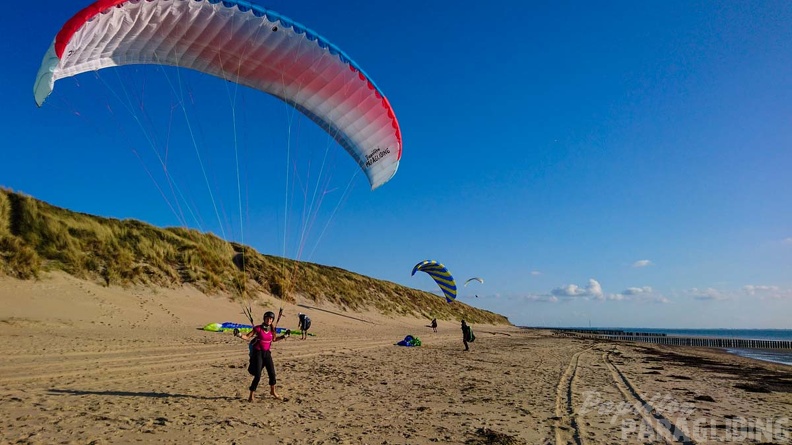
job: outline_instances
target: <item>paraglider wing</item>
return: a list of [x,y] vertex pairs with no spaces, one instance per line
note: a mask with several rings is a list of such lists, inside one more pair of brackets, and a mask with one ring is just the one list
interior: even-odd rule
[[449,271],[444,265],[433,260],[426,260],[415,265],[411,275],[415,275],[416,271],[422,271],[431,276],[443,292],[448,303],[452,302],[456,299],[457,289],[454,279]]
[[244,0],[98,0],[71,18],[57,35],[44,57],[34,85],[35,100],[40,107],[52,91],[57,80],[82,73],[120,65],[145,64],[168,65],[192,69],[268,93],[286,102],[310,118],[329,134],[351,155],[366,174],[373,190],[386,182],[396,173],[402,150],[401,132],[390,103],[366,73],[342,51],[315,32],[274,12]]
[[469,279],[464,283],[464,287],[465,287],[472,281],[478,281],[478,282],[483,284],[484,282],[485,281],[481,278],[475,277]]

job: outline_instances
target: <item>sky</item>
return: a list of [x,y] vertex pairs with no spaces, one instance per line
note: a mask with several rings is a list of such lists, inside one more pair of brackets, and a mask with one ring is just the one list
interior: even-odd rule
[[[0,126],[3,136],[0,185],[68,209],[109,217],[138,219],[161,227],[190,226],[251,245],[262,253],[300,258],[439,294],[426,274],[409,275],[415,264],[428,258],[443,262],[458,280],[460,301],[505,315],[516,325],[673,328],[792,328],[792,3],[784,1],[619,1],[597,2],[534,1],[339,2],[256,0],[260,4],[310,27],[345,51],[375,82],[392,104],[403,134],[403,156],[396,176],[373,192],[348,155],[312,123],[267,95],[183,70],[142,67],[114,68],[58,81],[53,94],[40,110],[33,101],[32,86],[43,56],[61,25],[89,1],[39,0],[36,8],[8,8],[1,16]],[[165,154],[177,190],[169,189],[157,157]],[[304,194],[288,194],[287,161]],[[188,111],[175,105],[185,95],[191,99]],[[322,197],[320,211],[308,204],[313,196]],[[469,277],[482,277],[484,282],[460,286]],[[300,248],[299,236],[304,230],[308,241]]]

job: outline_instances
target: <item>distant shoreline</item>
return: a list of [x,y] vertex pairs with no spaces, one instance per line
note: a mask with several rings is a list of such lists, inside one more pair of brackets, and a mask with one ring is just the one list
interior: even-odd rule
[[783,350],[766,350],[730,348],[724,349],[724,351],[730,354],[766,362],[792,366],[792,352]]
[[611,332],[618,332],[626,334],[631,333],[644,335],[648,334],[653,335],[661,335],[679,337],[722,338],[735,338],[751,340],[792,340],[792,329],[734,328],[648,328],[626,327],[545,327],[519,326],[522,328],[566,331]]
[[623,330],[619,329],[606,329],[556,328],[552,331],[559,335],[576,336],[605,340],[655,344],[670,346],[693,347],[702,347],[722,350],[726,353],[752,359],[773,363],[792,366],[792,330],[773,330],[775,335],[749,335],[757,332],[764,333],[772,330],[689,329],[684,330],[638,329]]

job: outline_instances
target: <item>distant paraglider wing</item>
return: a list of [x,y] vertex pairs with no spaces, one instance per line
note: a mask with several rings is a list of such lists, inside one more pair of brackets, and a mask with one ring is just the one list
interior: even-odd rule
[[449,271],[444,265],[433,260],[426,260],[415,265],[411,275],[415,275],[418,270],[426,273],[431,276],[443,292],[448,303],[452,302],[456,299],[457,289],[454,279]]
[[86,72],[121,65],[144,64],[168,65],[192,69],[268,93],[291,105],[315,122],[345,148],[366,174],[373,190],[390,180],[396,172],[402,151],[401,131],[390,103],[365,72],[342,51],[315,32],[274,12],[244,0],[98,0],[71,18],[57,35],[42,62],[34,87],[35,100],[40,107],[52,91],[56,80]]
[[483,284],[484,282],[485,281],[481,278],[475,277],[469,279],[464,283],[464,287],[465,287],[472,281],[478,281],[478,282]]

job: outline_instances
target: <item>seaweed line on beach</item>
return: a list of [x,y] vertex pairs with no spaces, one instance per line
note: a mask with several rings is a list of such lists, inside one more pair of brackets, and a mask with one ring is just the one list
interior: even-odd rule
[[692,445],[696,443],[680,428],[652,407],[636,390],[626,377],[611,360],[610,356],[613,350],[603,353],[603,358],[610,371],[616,386],[626,399],[632,401],[638,412],[647,424],[651,426],[657,434],[664,438],[668,443],[680,443],[686,445]]
[[750,392],[770,393],[771,392],[788,393],[792,392],[792,377],[789,372],[779,369],[770,369],[766,366],[750,365],[739,363],[732,363],[713,360],[704,356],[669,351],[665,348],[659,349],[643,347],[638,350],[655,357],[647,358],[647,361],[657,361],[665,363],[674,363],[687,367],[692,367],[711,372],[733,376],[735,381],[734,387]]

